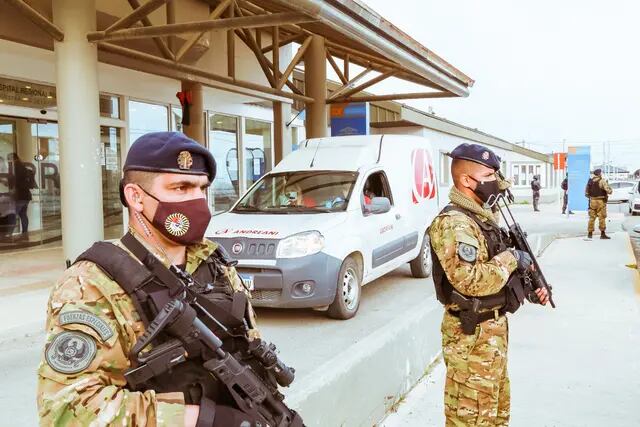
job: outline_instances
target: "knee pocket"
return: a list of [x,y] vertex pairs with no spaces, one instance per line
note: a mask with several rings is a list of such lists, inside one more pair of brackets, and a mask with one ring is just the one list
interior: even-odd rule
[[453,425],[476,426],[493,426],[498,416],[498,408],[499,404],[497,395],[482,392],[465,384],[448,377],[446,381],[445,392],[445,413],[448,420],[454,420],[458,422]]

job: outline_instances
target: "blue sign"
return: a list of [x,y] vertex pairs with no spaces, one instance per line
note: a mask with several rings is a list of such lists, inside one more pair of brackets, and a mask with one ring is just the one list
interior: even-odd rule
[[369,109],[369,103],[352,103],[348,104],[335,104],[331,105],[331,136],[364,135],[369,135],[369,126],[370,122]]
[[581,146],[579,147],[569,147],[567,157],[568,187],[568,206],[569,210],[582,211],[588,210],[588,200],[585,196],[585,188],[590,176],[590,146]]

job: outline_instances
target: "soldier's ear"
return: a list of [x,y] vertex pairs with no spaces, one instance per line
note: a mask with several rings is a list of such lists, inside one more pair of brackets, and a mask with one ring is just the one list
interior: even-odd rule
[[141,213],[143,209],[142,198],[142,192],[140,188],[135,184],[129,183],[124,186],[123,190],[124,196],[126,200],[128,206],[137,211]]

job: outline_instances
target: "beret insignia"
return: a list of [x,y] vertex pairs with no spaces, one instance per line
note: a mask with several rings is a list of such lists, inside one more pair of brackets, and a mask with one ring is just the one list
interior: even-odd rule
[[178,156],[177,160],[179,168],[179,169],[184,170],[188,170],[192,167],[193,163],[193,159],[191,153],[188,151],[181,151]]

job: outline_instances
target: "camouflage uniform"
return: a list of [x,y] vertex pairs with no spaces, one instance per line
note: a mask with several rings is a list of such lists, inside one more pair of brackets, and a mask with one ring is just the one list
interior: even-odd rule
[[[443,354],[447,370],[445,390],[445,413],[447,426],[507,426],[509,420],[510,400],[509,381],[507,373],[508,322],[504,315],[481,323],[477,326],[474,335],[466,335],[462,332],[460,320],[446,311],[441,325]],[[500,253],[489,259],[486,239],[475,221],[459,211],[450,211],[436,217],[429,230],[431,243],[449,281],[456,290],[466,296],[484,296],[496,293],[507,283],[508,279],[517,266],[517,261],[510,251]],[[453,187],[450,196],[452,203],[476,213],[485,221],[492,221],[491,211],[487,211]],[[460,245],[475,248],[476,262],[467,262],[459,257]],[[457,306],[452,304],[445,308],[456,310]]]
[[[124,373],[131,365],[127,356],[139,337],[144,333],[144,325],[131,299],[117,283],[113,281],[91,262],[82,261],[69,268],[53,288],[48,304],[46,328],[47,333],[45,350],[38,371],[38,394],[37,401],[41,425],[72,426],[182,426],[184,421],[184,397],[182,393],[135,392],[127,390]],[[217,244],[206,240],[201,243],[187,248],[186,272],[191,273],[216,250]],[[234,269],[227,268],[227,277],[234,290],[248,293]],[[136,236],[152,253],[169,266],[169,261],[155,249]],[[258,337],[253,310],[250,306],[251,327],[250,337]],[[115,242],[118,246],[125,248],[121,242]]]
[[[607,201],[605,197],[591,197],[586,191],[585,195],[589,200],[589,208],[588,212],[589,216],[588,227],[588,233],[593,233],[595,226],[596,216],[598,219],[599,230],[603,233],[606,229],[607,205]],[[598,183],[599,187],[608,194],[612,194],[612,190],[606,180],[599,176],[594,176],[593,181]]]

